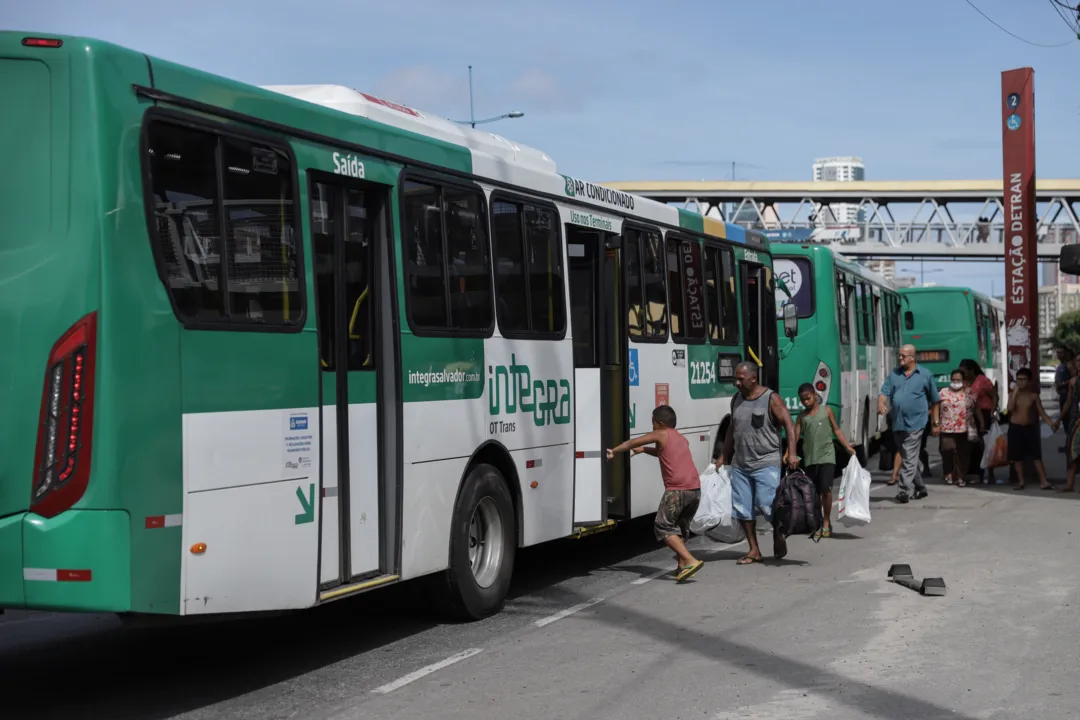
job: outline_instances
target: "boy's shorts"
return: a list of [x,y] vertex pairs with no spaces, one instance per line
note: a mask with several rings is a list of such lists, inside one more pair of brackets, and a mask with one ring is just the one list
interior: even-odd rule
[[684,541],[691,537],[689,526],[698,508],[700,501],[700,489],[693,490],[665,490],[658,508],[654,523],[654,533],[657,540],[662,542],[667,536],[680,535]]
[[1030,425],[1021,425],[1009,424],[1007,435],[1007,456],[1009,462],[1021,462],[1027,460],[1041,460],[1042,444],[1040,426],[1037,422]]
[[772,507],[780,481],[781,467],[777,465],[752,471],[742,470],[731,465],[732,512],[734,519],[741,521],[753,520],[757,511],[761,512],[767,521],[772,522]]

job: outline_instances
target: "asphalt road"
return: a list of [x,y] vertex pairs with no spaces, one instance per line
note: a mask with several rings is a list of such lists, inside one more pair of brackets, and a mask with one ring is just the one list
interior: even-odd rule
[[[617,718],[889,718],[1068,718],[1080,704],[1074,669],[1080,656],[1080,628],[1076,622],[1080,568],[1074,556],[1080,494],[1062,495],[1031,489],[1019,494],[1005,484],[961,489],[931,481],[930,498],[899,506],[876,472],[872,523],[817,543],[792,537],[788,559],[744,567],[734,565],[745,546],[699,548],[707,564],[694,581],[677,586],[666,573],[673,565],[670,553],[656,548],[647,521],[581,541],[564,541],[521,553],[510,602],[502,614],[483,622],[457,625],[432,621],[408,587],[394,588],[295,615],[198,626],[123,629],[113,617],[10,612],[0,618],[0,718],[352,719]],[[917,576],[943,576],[948,596],[931,599],[886,581],[887,568],[894,562],[912,563]],[[1059,436],[1046,441],[1045,455],[1052,480],[1063,478]]]

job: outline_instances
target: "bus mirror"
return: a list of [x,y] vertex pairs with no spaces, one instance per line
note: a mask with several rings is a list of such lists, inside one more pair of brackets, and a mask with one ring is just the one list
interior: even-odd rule
[[910,331],[914,329],[914,319],[913,312],[909,310],[904,312],[904,321],[905,329]]
[[1080,245],[1067,245],[1062,247],[1059,259],[1059,268],[1060,272],[1071,275],[1080,275]]
[[783,320],[785,336],[790,339],[796,337],[798,330],[798,326],[797,307],[792,303],[788,303],[783,306]]

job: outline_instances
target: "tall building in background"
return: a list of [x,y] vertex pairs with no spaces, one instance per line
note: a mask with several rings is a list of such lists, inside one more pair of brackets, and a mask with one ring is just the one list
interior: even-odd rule
[[[860,157],[854,156],[819,158],[815,160],[812,167],[814,182],[856,182],[865,180],[865,167]],[[854,225],[863,221],[862,211],[859,205],[840,203],[830,206],[836,222],[841,225]],[[818,213],[818,222],[827,221],[823,207]]]

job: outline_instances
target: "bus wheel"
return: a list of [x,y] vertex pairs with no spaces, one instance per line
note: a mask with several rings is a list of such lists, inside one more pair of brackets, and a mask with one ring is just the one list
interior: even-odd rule
[[456,619],[478,620],[498,612],[503,606],[512,574],[516,541],[516,530],[512,498],[503,477],[495,467],[480,463],[470,471],[465,480],[454,509],[451,527],[449,565],[442,578],[442,610]]
[[860,436],[860,442],[856,447],[856,459],[863,468],[867,467],[869,449],[868,414],[868,405],[864,408],[863,419],[861,425]]

